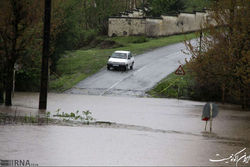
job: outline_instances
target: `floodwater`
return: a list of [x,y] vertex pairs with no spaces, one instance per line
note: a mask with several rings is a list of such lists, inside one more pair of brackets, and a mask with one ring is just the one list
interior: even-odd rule
[[[213,122],[213,133],[209,133],[204,131],[205,122],[201,121],[201,113],[204,103],[184,100],[122,97],[93,96],[66,94],[56,94],[50,93],[48,96],[48,110],[53,114],[56,110],[60,108],[62,112],[74,112],[78,110],[90,110],[97,121],[113,122],[113,124],[104,126],[98,125],[86,126],[88,125],[80,126],[74,125],[70,126],[52,125],[0,125],[0,159],[5,160],[28,160],[32,163],[40,165],[140,165],[147,165],[156,166],[160,165],[169,166],[221,166],[227,165],[236,166],[235,162],[210,162],[209,159],[220,159],[229,157],[231,154],[235,154],[245,148],[240,157],[250,154],[250,111],[240,111],[239,106],[219,104],[219,113]],[[37,93],[16,93],[13,101],[14,107],[8,108],[0,106],[0,112],[15,113],[38,114],[37,106],[39,97]],[[248,164],[240,161],[241,165],[249,166],[250,161]],[[215,155],[220,153],[220,157]]]
[[[245,145],[240,141],[234,141],[220,140],[202,136],[198,136],[170,133],[157,133],[132,130],[103,128],[58,126],[32,126],[26,125],[22,126],[0,126],[0,137],[0,155],[1,159],[17,160],[28,160],[41,166],[64,165],[103,165],[107,166],[112,165],[149,165],[153,166],[164,165],[190,165],[192,166],[197,165],[201,166],[206,165],[225,165],[225,163],[213,163],[208,161],[211,158],[217,159],[216,154],[219,153],[223,156],[227,157],[233,153],[240,151]],[[248,145],[248,154],[250,148]]]

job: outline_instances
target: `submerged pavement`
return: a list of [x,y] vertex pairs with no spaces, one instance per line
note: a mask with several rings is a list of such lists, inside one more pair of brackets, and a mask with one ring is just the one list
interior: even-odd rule
[[[176,70],[180,64],[185,64],[185,59],[189,59],[191,55],[187,55],[182,52],[186,50],[185,44],[181,43],[177,43],[150,51],[135,57],[134,69],[126,71],[110,70],[104,69],[80,82],[71,89],[65,92],[67,93],[78,94],[101,95],[124,96],[146,96],[145,92],[152,88],[155,85],[169,74]],[[195,43],[195,39],[191,42]]]
[[[145,96],[145,92],[167,75],[175,70],[187,57],[180,51],[185,48],[183,44],[175,44],[136,56],[135,70],[123,72],[103,70],[81,82],[64,94],[48,93],[48,110],[53,116],[59,108],[61,112],[68,113],[89,110],[98,122],[112,122],[112,124],[89,125],[69,124],[65,127],[61,124],[45,125],[26,124],[0,125],[0,160],[20,160],[41,166],[91,166],[95,165],[112,166],[116,165],[166,166],[236,166],[236,160],[240,160],[239,165],[249,166],[250,154],[250,112],[240,110],[239,106],[219,104],[219,115],[213,120],[213,133],[204,132],[205,122],[201,121],[201,112],[205,103],[185,100],[146,98],[139,98],[135,96]],[[40,115],[43,111],[38,110],[39,93],[16,93],[13,99],[13,107],[0,106],[0,112],[19,116],[30,115]],[[212,162],[208,159],[218,160],[222,162]]]
[[[208,133],[204,131],[205,122],[201,121],[201,113],[204,103],[184,100],[123,97],[99,96],[94,96],[67,94],[56,94],[50,93],[48,96],[48,109],[53,115],[59,107],[62,111],[67,113],[85,110],[90,110],[97,121],[102,121],[115,122],[121,126],[75,126],[45,125],[41,126],[27,125],[0,125],[0,159],[4,160],[21,159],[29,160],[40,165],[147,165],[163,165],[192,166],[196,165],[200,166],[235,165],[235,162],[210,162],[209,159],[217,159],[226,158],[246,148],[243,153],[250,154],[250,112],[244,111],[240,111],[240,106],[228,105],[219,105],[219,116],[213,120],[213,133]],[[14,106],[10,108],[0,106],[0,112],[15,113],[38,114],[37,106],[39,97],[37,93],[16,93],[13,102]],[[240,162],[243,165],[250,165],[245,163]],[[220,153],[220,157],[215,155]]]

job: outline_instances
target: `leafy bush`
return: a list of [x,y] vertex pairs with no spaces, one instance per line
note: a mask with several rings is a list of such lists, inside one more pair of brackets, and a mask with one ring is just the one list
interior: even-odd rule
[[60,110],[59,108],[56,112],[56,115],[53,115],[53,117],[61,118],[64,121],[80,121],[80,122],[88,124],[95,121],[95,120],[92,116],[92,114],[89,110],[80,112],[79,111],[78,109],[74,114],[74,112],[68,113],[60,112]]
[[148,41],[147,37],[143,36],[137,36],[139,37],[134,37],[136,38],[132,39],[132,43],[143,43]]
[[182,76],[176,76],[174,72],[169,75],[161,81],[152,89],[148,92],[151,96],[156,97],[178,98],[199,99],[201,98],[202,93],[199,92],[201,91],[197,86],[196,88],[196,83],[193,78],[188,71],[188,74],[186,68],[183,69],[186,71],[186,75]]
[[16,76],[15,89],[17,91],[39,91],[40,86],[40,82],[41,62],[41,54],[42,52],[40,47],[38,48],[34,47],[31,45],[27,50],[25,55],[22,56],[17,63],[19,66],[19,67],[16,72]]
[[15,90],[18,91],[39,91],[40,81],[40,70],[36,68],[27,68],[16,72],[16,84]]
[[151,10],[147,11],[147,15],[154,16],[155,16],[159,17],[160,15],[172,12],[177,12],[177,11],[185,9],[185,1],[183,0],[149,0],[148,2],[150,7],[149,9]]
[[105,40],[101,42],[98,46],[102,49],[116,48],[124,46],[124,45],[121,44],[115,41],[111,40]]

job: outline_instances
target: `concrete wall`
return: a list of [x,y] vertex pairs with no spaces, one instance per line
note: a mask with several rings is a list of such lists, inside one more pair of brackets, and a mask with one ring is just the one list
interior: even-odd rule
[[108,35],[111,36],[115,36],[113,35],[119,36],[142,35],[150,36],[151,37],[166,36],[174,34],[178,34],[190,32],[199,30],[204,24],[205,21],[209,13],[205,12],[197,12],[195,13],[179,13],[178,15],[174,16],[162,16],[159,18],[136,17],[134,16],[139,16],[138,13],[132,14],[126,17],[113,17],[109,18],[109,30]]
[[148,36],[153,37],[161,36],[163,19],[162,19],[146,18],[146,26],[144,35]]
[[146,20],[142,18],[138,18],[124,17],[123,18],[119,17],[120,18],[109,18],[109,36],[124,36],[141,35],[145,35],[145,26]]

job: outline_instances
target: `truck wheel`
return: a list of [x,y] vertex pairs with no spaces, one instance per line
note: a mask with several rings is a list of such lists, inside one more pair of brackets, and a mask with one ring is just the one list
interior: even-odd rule
[[107,66],[107,70],[110,70],[110,68],[111,67]]

